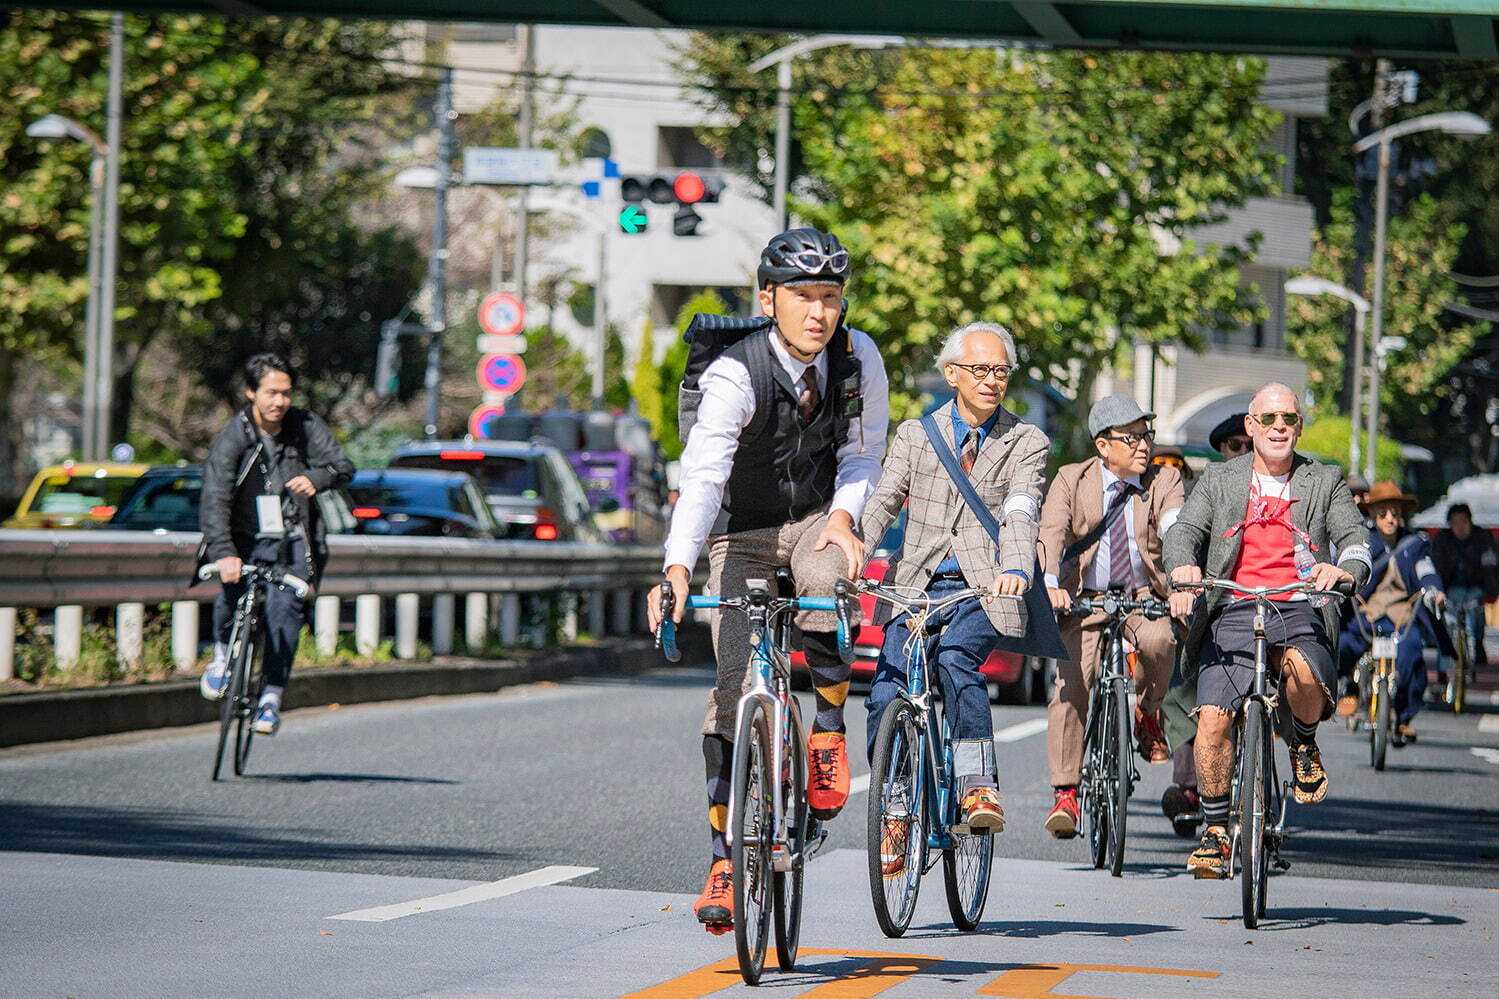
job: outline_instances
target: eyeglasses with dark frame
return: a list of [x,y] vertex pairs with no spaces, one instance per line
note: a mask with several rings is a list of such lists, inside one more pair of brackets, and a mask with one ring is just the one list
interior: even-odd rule
[[965,364],[952,362],[954,366],[969,372],[976,380],[983,381],[992,374],[1001,381],[1007,381],[1015,367],[1007,364]]
[[1266,413],[1252,414],[1252,418],[1265,428],[1273,427],[1279,417],[1287,428],[1295,428],[1301,423],[1301,415],[1296,412],[1268,412]]
[[1103,439],[1123,443],[1126,447],[1135,448],[1142,443],[1153,443],[1156,435],[1154,430],[1148,430],[1141,434],[1101,435]]

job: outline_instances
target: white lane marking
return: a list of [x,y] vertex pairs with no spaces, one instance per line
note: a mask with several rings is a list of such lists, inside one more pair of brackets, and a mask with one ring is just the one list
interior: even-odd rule
[[442,910],[507,896],[533,888],[556,884],[596,872],[598,867],[549,866],[528,873],[443,894],[396,904],[362,909],[326,917],[330,919],[372,922],[382,922],[418,913]]
[[1471,747],[1472,754],[1493,764],[1499,765],[1499,749],[1483,747]]
[[867,773],[851,778],[849,795],[860,793],[868,790],[870,783],[871,775]]
[[1044,718],[1035,718],[1000,730],[994,734],[994,741],[1002,743],[1015,742],[1045,731],[1048,727],[1048,720]]
[[1485,715],[1480,718],[1477,726],[1478,730],[1484,732],[1499,732],[1499,715]]

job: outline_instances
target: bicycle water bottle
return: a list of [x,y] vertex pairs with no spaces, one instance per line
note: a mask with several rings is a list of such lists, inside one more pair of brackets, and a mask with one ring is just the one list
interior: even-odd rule
[[[1313,567],[1318,563],[1305,540],[1297,537],[1294,548],[1294,561],[1298,579],[1306,583],[1310,583],[1312,579]],[[1324,596],[1313,596],[1308,599],[1312,607],[1319,608],[1325,606],[1330,599]]]

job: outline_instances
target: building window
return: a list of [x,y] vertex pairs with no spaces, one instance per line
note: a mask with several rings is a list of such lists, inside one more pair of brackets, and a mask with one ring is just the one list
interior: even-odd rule
[[476,22],[460,22],[450,24],[451,39],[456,42],[481,43],[502,43],[514,41],[517,33],[515,24],[507,24]]
[[659,126],[658,131],[658,165],[659,169],[684,168],[719,168],[723,166],[722,160],[711,150],[700,142],[691,127],[671,126]]

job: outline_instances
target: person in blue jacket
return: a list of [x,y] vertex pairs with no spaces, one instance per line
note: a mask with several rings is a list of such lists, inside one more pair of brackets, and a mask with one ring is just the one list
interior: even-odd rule
[[[1427,536],[1409,531],[1404,524],[1416,505],[1415,497],[1402,493],[1392,481],[1380,481],[1371,488],[1360,508],[1372,521],[1370,552],[1373,570],[1358,595],[1353,616],[1343,627],[1340,644],[1341,667],[1345,675],[1351,674],[1360,656],[1371,648],[1370,634],[1385,635],[1399,634],[1396,656],[1398,678],[1394,706],[1397,720],[1396,747],[1416,740],[1413,717],[1420,710],[1427,681],[1423,650],[1428,641],[1446,650],[1451,646],[1440,613],[1446,602],[1444,586],[1431,557]],[[1425,599],[1408,599],[1420,593]]]

